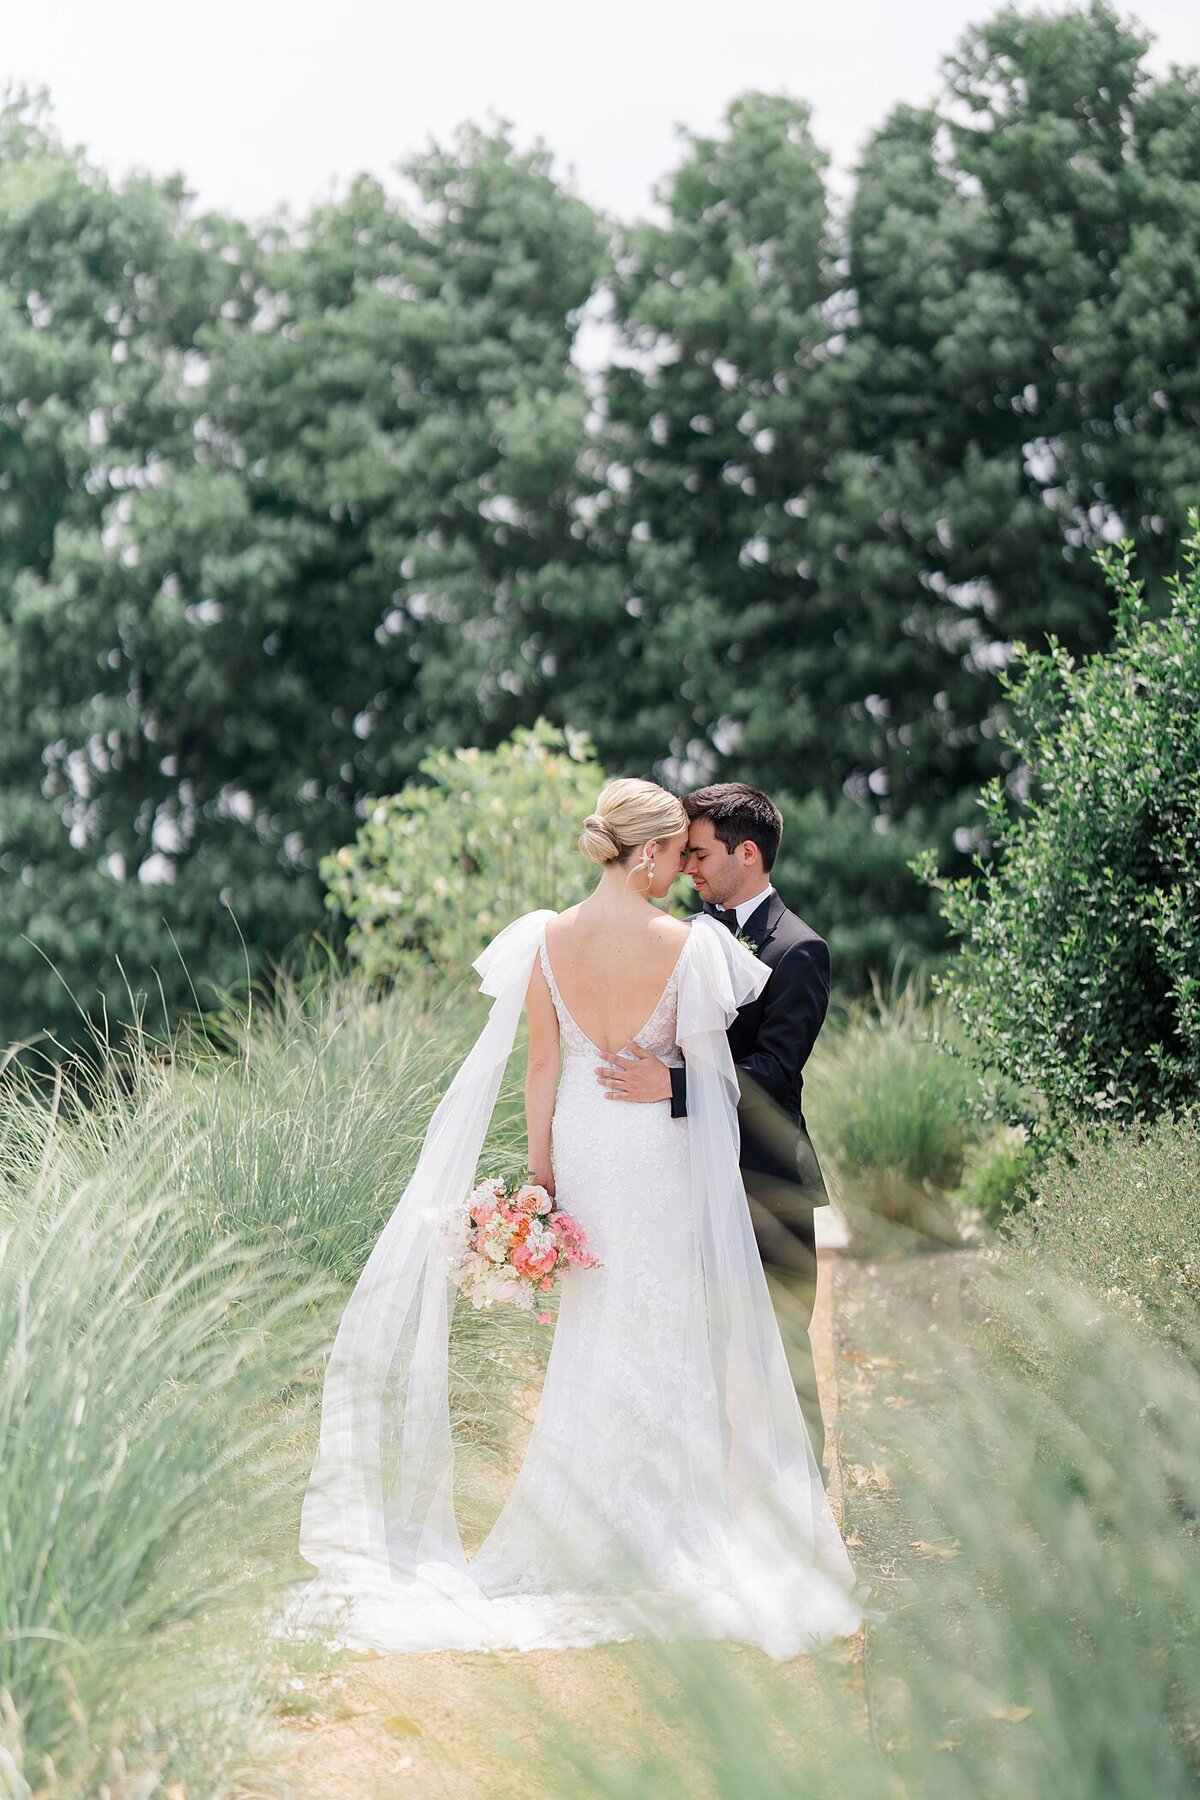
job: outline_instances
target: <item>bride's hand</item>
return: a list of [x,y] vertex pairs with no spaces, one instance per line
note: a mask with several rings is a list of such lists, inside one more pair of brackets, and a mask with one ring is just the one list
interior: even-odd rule
[[553,1169],[551,1165],[540,1166],[535,1162],[531,1162],[530,1167],[532,1182],[543,1187],[553,1200],[556,1193]]

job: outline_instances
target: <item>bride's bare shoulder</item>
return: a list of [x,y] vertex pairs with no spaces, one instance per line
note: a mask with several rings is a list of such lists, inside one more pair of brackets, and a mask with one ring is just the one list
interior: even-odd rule
[[547,921],[547,929],[551,935],[556,936],[565,929],[569,932],[578,921],[581,913],[582,903],[577,904],[555,913]]
[[553,915],[546,923],[550,939],[569,940],[576,937],[590,942],[597,937],[624,937],[632,941],[648,932],[651,939],[660,944],[682,945],[689,933],[689,924],[672,915],[655,912],[651,918],[634,920],[594,912],[585,902],[580,902]]

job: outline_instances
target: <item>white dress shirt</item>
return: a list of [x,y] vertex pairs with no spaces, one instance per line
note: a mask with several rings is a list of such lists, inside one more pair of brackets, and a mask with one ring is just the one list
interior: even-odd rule
[[[750,916],[761,906],[769,894],[774,891],[773,884],[768,883],[759,893],[750,899],[742,902],[734,909],[737,921],[737,928],[741,930]],[[717,911],[723,913],[728,909],[717,907]]]

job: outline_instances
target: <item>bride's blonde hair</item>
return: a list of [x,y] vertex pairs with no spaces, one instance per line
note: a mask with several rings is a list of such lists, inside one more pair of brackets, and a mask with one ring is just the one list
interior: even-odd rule
[[587,858],[601,865],[624,861],[634,846],[675,836],[688,825],[688,817],[681,800],[652,782],[631,778],[620,778],[607,785],[599,795],[594,812],[587,817],[579,841],[580,852]]

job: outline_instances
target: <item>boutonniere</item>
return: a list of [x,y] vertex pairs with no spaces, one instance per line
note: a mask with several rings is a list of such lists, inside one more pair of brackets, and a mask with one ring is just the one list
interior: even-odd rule
[[735,941],[745,946],[751,954],[757,956],[759,952],[760,946],[758,942],[740,929],[735,934]]

